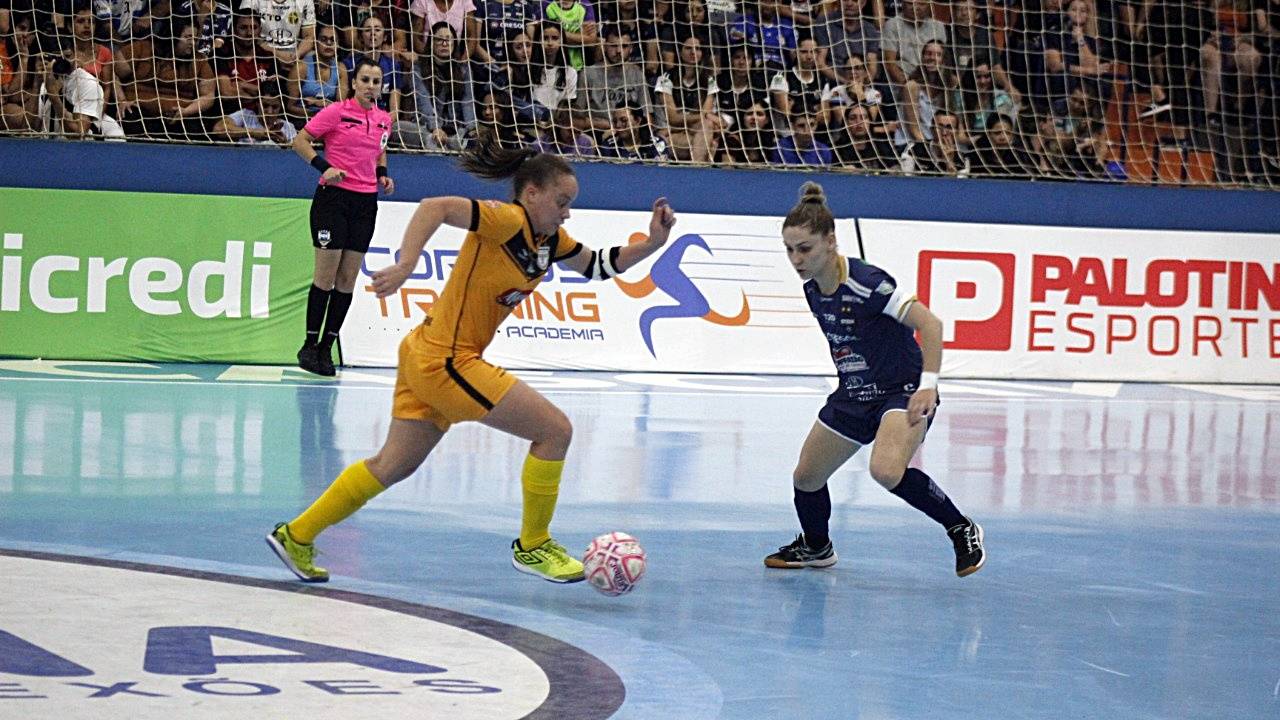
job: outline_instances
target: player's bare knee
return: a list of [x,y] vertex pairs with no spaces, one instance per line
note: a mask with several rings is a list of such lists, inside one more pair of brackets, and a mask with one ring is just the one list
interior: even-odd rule
[[815,492],[821,489],[826,483],[828,478],[820,473],[814,472],[808,468],[798,467],[793,471],[793,487],[804,492]]
[[886,461],[877,462],[873,457],[870,466],[870,472],[874,480],[884,488],[890,490],[897,486],[905,472],[905,468],[896,462]]
[[555,409],[554,413],[549,414],[543,427],[543,437],[539,440],[539,444],[551,449],[555,449],[565,453],[571,444],[573,433],[573,427],[567,416],[560,409]]

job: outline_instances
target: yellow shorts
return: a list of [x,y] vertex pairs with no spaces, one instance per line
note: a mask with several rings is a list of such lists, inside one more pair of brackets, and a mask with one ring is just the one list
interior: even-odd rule
[[501,368],[490,364],[477,355],[442,357],[425,353],[407,338],[399,346],[399,360],[392,414],[394,418],[430,421],[442,431],[447,431],[452,423],[482,419],[495,406],[518,380]]

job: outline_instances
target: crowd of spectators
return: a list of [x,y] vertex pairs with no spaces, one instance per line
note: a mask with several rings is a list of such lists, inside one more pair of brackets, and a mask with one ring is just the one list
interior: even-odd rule
[[1280,185],[1277,96],[1280,74],[1280,0],[233,0],[143,0],[0,0],[0,132],[62,137],[288,144],[313,113],[347,96],[349,71],[362,56],[383,67],[382,107],[395,119],[391,148],[454,152],[484,139],[573,156],[740,166],[793,166],[871,172],[1124,180],[1131,174],[1131,126],[1145,125],[1143,141],[1212,151],[1219,181]]

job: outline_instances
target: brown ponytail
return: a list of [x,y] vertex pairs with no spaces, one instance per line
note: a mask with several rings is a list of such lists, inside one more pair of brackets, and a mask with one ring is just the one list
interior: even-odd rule
[[574,175],[571,166],[558,156],[540,152],[530,147],[514,148],[504,148],[489,140],[463,152],[458,164],[467,173],[480,178],[494,180],[512,177],[514,195],[518,197],[525,186],[531,183],[545,188],[560,175]]
[[799,200],[784,219],[783,229],[790,227],[800,227],[816,235],[825,236],[835,231],[834,218],[826,203],[825,193],[821,185],[812,181],[807,181],[801,187]]

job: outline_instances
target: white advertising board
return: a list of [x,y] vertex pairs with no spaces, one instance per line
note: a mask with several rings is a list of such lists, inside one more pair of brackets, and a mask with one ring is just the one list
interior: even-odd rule
[[[789,264],[780,237],[782,218],[681,214],[665,248],[618,278],[591,282],[576,273],[553,267],[541,286],[509,315],[484,355],[490,362],[513,369],[548,369],[744,373],[833,374],[829,352],[804,300],[799,278]],[[376,233],[355,291],[355,299],[342,333],[344,361],[357,366],[394,366],[400,339],[421,321],[447,280],[466,232],[444,226],[428,244],[414,274],[397,294],[379,301],[369,287],[371,273],[391,263],[416,204],[383,202],[380,206]],[[575,239],[597,249],[626,243],[633,234],[647,232],[649,212],[575,210],[565,227]]]
[[904,285],[916,287],[918,296],[944,321],[944,377],[1181,382],[1280,383],[1280,235],[1160,231],[861,220],[860,230],[868,261],[886,268]]
[[[1184,382],[1280,383],[1280,235],[1148,231],[883,220],[837,221],[842,253],[857,256],[859,233],[866,260],[884,268],[934,310],[946,326],[943,375],[972,378]],[[508,368],[833,375],[830,355],[803,298],[800,281],[788,263],[780,238],[781,218],[682,214],[666,248],[618,278],[596,283],[557,267],[501,326],[485,358]],[[394,366],[400,339],[422,320],[447,280],[466,232],[443,227],[425,249],[414,274],[397,294],[379,301],[369,287],[369,274],[391,263],[416,204],[382,202],[377,229],[343,333],[344,361],[357,366]],[[576,210],[565,226],[576,239],[598,249],[622,243],[647,230],[648,212]]]

